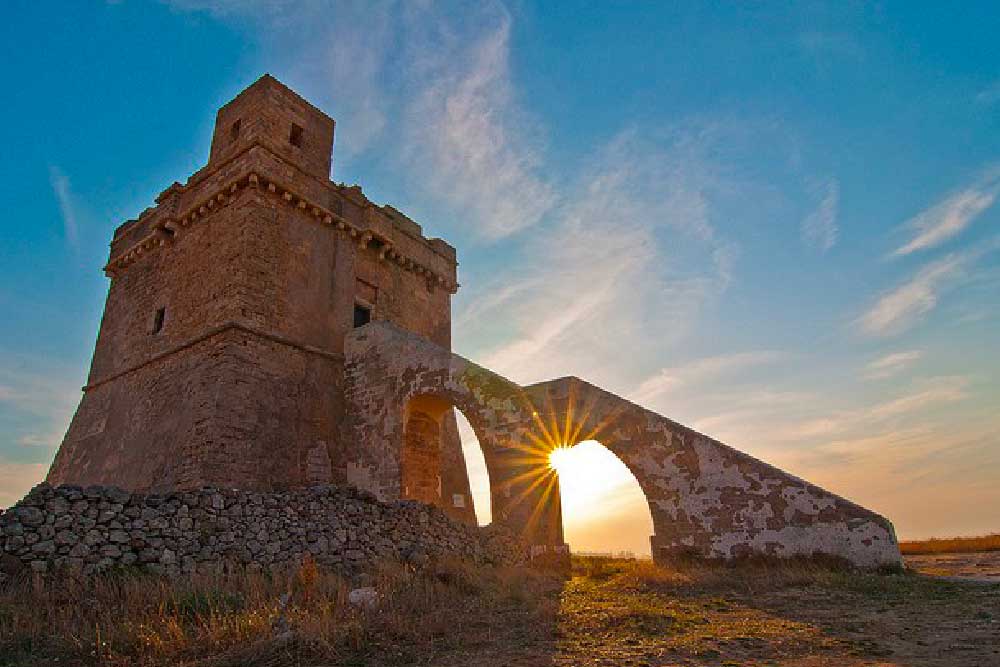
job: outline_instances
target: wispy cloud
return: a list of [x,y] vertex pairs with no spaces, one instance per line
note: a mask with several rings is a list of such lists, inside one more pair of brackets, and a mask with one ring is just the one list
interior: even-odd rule
[[908,368],[914,363],[923,357],[923,352],[919,350],[909,350],[891,353],[878,358],[866,365],[865,370],[864,377],[868,379],[884,379],[897,374]]
[[941,201],[904,223],[903,228],[911,231],[913,235],[911,239],[892,253],[894,257],[902,256],[937,246],[962,232],[974,220],[993,205],[1000,191],[1000,169],[994,168],[972,185],[951,194]]
[[67,242],[74,250],[78,249],[78,218],[68,177],[55,165],[49,167],[50,177],[50,183],[58,203],[62,219],[64,236]]
[[839,182],[835,179],[830,179],[823,184],[821,189],[822,195],[817,207],[803,221],[801,225],[801,233],[803,241],[809,246],[824,252],[829,250],[836,244],[839,230],[837,221],[840,193]]
[[955,402],[967,398],[968,378],[957,376],[953,377],[938,377],[923,381],[916,391],[911,393],[875,406],[871,411],[871,416],[877,419],[885,418],[905,414],[909,414],[935,404]]
[[404,139],[404,154],[412,165],[419,165],[421,183],[452,209],[479,222],[478,227],[487,238],[500,238],[535,225],[558,200],[554,189],[540,174],[542,157],[528,135],[530,122],[516,101],[509,71],[510,16],[499,10],[473,39],[440,37],[444,42],[455,42],[440,53],[447,57],[423,60],[429,71],[426,83],[407,112]]
[[720,355],[698,359],[683,365],[664,369],[642,381],[629,398],[638,403],[648,404],[667,393],[722,376],[739,372],[752,367],[772,363],[784,357],[783,353],[777,351],[765,350]]
[[[698,168],[698,150],[684,140],[659,149],[627,130],[595,155],[581,180],[552,212],[553,222],[535,234],[521,264],[520,279],[506,286],[506,298],[493,300],[488,313],[471,298],[479,322],[509,322],[514,330],[506,342],[480,356],[487,365],[521,382],[535,381],[572,372],[623,388],[630,361],[622,359],[621,349],[628,349],[633,360],[658,356],[693,323],[703,302],[726,288],[736,248],[718,238],[709,218],[707,198],[713,179]],[[672,261],[665,240],[676,255],[685,247],[706,260],[695,272],[683,269],[681,260]],[[474,339],[479,332],[473,324],[463,334]],[[670,309],[648,307],[657,303],[671,303]],[[484,285],[483,292],[492,292],[492,285]],[[472,320],[460,313],[459,320]]]
[[832,56],[840,58],[861,59],[864,55],[864,51],[859,42],[850,34],[842,32],[833,32],[814,30],[800,32],[797,37],[798,46],[804,51],[815,57],[821,57]]
[[871,308],[856,321],[863,333],[872,336],[888,336],[900,333],[911,327],[937,306],[941,293],[952,285],[970,261],[970,256],[953,254],[925,266],[910,280],[880,296]]
[[787,458],[789,449],[801,452],[803,456],[819,456],[830,443],[847,440],[853,441],[875,434],[884,434],[933,423],[928,415],[933,407],[963,402],[971,397],[971,378],[964,376],[939,376],[914,380],[907,389],[885,400],[871,404],[835,405],[833,397],[820,395],[795,397],[790,401],[769,406],[743,404],[738,397],[732,403],[734,407],[692,421],[693,427],[739,448],[745,448],[775,463]]

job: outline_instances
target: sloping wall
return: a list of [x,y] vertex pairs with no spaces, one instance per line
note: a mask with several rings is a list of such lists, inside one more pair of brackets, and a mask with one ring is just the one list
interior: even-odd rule
[[757,554],[781,557],[823,554],[847,559],[856,565],[870,567],[902,563],[891,522],[875,513],[579,379],[565,378],[523,387],[388,323],[375,322],[350,333],[345,344],[345,443],[350,443],[340,473],[346,481],[386,499],[401,497],[401,451],[410,402],[460,408],[475,429],[490,475],[494,520],[520,533],[537,550],[564,548],[557,476],[547,465],[550,449],[595,438],[617,455],[634,474],[646,496],[655,527],[651,542],[654,559],[665,560],[678,556],[730,559]]

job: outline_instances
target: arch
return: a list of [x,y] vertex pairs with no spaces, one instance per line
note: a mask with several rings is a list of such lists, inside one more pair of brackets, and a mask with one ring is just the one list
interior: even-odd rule
[[[477,526],[476,502],[472,494],[471,486],[455,413],[462,413],[452,402],[433,392],[412,396],[404,407],[402,439],[399,455],[400,495],[401,499],[416,500],[437,506],[457,520]],[[491,504],[491,499],[485,501]]]
[[[451,405],[463,412],[476,432],[489,471],[494,522],[517,531],[534,551],[564,550],[558,478],[547,469],[548,454],[554,447],[597,439],[631,471],[647,499],[653,523],[652,552],[655,560],[668,560],[679,555],[729,559],[756,553],[777,556],[830,554],[865,567],[902,562],[891,523],[879,515],[578,378],[568,377],[522,387],[423,338],[381,321],[352,331],[345,340],[345,421],[334,479],[368,490],[388,501],[402,498],[401,458],[408,407],[412,399],[425,416]],[[434,430],[425,424],[414,423],[413,437],[426,438]]]
[[559,476],[560,496],[565,539],[573,551],[628,553],[645,557],[651,556],[651,538],[655,531],[648,497],[627,465],[598,440],[591,439],[555,450],[552,455],[553,467]]
[[492,503],[490,478],[482,448],[479,443],[479,437],[466,417],[460,410],[454,409],[455,423],[458,434],[458,442],[463,456],[470,494],[473,500],[473,511],[478,526],[486,526],[492,523]]

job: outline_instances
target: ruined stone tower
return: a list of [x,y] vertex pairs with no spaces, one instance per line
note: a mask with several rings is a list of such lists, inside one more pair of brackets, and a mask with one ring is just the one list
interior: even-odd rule
[[[80,404],[47,478],[51,483],[108,484],[144,491],[211,486],[269,490],[342,480],[348,472],[339,437],[343,411],[344,334],[370,320],[385,320],[441,346],[450,348],[450,298],[457,288],[455,249],[443,240],[424,237],[420,226],[391,207],[372,204],[357,186],[348,187],[330,182],[335,121],[267,74],[218,111],[208,164],[182,184],[175,183],[158,195],[155,206],[115,230],[106,271],[111,283],[87,384]],[[411,496],[448,505],[453,514],[475,519],[453,413],[433,427],[444,432],[441,450],[414,454],[440,458],[431,482],[414,483]]]

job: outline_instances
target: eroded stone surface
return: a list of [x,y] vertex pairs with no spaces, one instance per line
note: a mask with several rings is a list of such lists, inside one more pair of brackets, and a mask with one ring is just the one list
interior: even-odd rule
[[562,545],[562,534],[557,477],[546,465],[549,450],[595,438],[617,455],[635,476],[648,501],[655,533],[651,538],[654,557],[661,559],[685,555],[727,559],[760,554],[781,557],[823,554],[841,557],[861,566],[898,565],[901,561],[892,525],[881,516],[577,378],[563,378],[523,388],[436,345],[386,323],[374,323],[347,336],[345,386],[348,419],[345,441],[352,442],[351,481],[383,498],[399,497],[403,448],[409,421],[417,421],[423,430],[434,405],[441,415],[452,405],[464,412],[477,434],[490,475],[494,519],[522,533],[532,545]]

